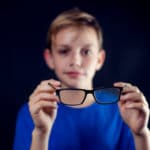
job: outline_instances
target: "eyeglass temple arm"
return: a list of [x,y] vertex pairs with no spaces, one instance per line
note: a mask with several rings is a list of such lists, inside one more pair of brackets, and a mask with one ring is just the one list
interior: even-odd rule
[[55,90],[57,89],[50,83],[47,84],[50,86]]

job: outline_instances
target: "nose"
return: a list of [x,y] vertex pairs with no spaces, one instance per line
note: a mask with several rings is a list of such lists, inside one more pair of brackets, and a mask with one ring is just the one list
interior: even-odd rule
[[79,52],[76,52],[72,53],[72,54],[70,58],[70,66],[80,66],[82,61],[82,60],[81,56]]

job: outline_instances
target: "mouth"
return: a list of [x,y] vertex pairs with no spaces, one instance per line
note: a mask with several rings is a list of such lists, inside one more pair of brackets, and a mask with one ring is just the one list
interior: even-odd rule
[[69,71],[64,73],[71,78],[78,78],[84,75],[83,73],[76,71]]

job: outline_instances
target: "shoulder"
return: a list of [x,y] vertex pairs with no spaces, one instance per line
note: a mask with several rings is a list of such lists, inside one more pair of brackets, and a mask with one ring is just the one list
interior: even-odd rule
[[21,128],[21,130],[27,128],[29,129],[27,130],[33,129],[34,125],[32,118],[30,114],[29,108],[27,103],[25,104],[23,104],[20,108],[17,115],[16,124],[17,128]]
[[17,116],[17,120],[21,120],[21,121],[25,120],[29,122],[30,121],[32,120],[31,117],[28,105],[28,103],[26,103],[22,105],[19,110]]
[[28,104],[26,103],[24,104],[20,107],[20,108],[18,112],[18,115],[20,115],[23,114],[21,115],[29,113],[29,111]]

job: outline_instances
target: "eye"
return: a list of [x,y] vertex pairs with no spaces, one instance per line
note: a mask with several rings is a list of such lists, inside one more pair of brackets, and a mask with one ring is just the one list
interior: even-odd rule
[[69,53],[69,49],[60,49],[59,51],[58,49],[58,53],[62,55],[67,55]]
[[84,49],[81,51],[82,55],[91,55],[92,54],[92,50],[88,49]]

